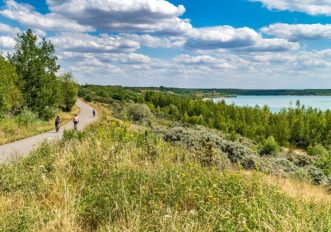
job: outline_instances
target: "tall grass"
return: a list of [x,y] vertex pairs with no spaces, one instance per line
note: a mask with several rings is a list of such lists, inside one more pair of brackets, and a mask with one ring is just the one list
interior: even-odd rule
[[[203,167],[189,151],[169,144],[151,133],[145,133],[144,128],[132,128],[130,124],[112,120],[110,116],[104,116],[98,124],[92,126],[84,133],[78,136],[68,136],[56,144],[44,144],[28,158],[0,168],[0,231],[328,231],[331,227],[331,207],[328,203],[311,201],[299,197],[294,199],[275,185],[270,185],[261,174],[255,173],[248,175],[239,170],[229,170],[221,172],[218,168]],[[110,112],[104,110],[103,115]]]

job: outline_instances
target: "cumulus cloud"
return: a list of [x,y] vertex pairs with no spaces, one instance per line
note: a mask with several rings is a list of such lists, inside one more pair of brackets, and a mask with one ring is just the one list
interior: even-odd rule
[[13,0],[6,0],[4,9],[0,10],[0,15],[1,15],[18,22],[25,26],[37,29],[48,31],[59,31],[64,32],[62,31],[86,32],[90,32],[95,30],[90,26],[85,25],[81,25],[74,21],[63,17],[60,15],[55,13],[51,13],[43,15],[38,12],[36,12],[32,6],[27,4],[20,4]]
[[211,50],[218,49],[235,49],[243,51],[261,51],[259,52],[268,51],[285,51],[299,48],[299,44],[288,41],[284,39],[265,39],[258,33],[254,30],[246,27],[240,28],[234,28],[230,26],[217,26],[219,27],[198,28],[192,29],[188,34],[188,38],[185,44],[186,47],[193,49]]
[[10,50],[14,48],[16,44],[15,38],[14,40],[12,37],[6,36],[0,36],[0,48],[4,50]]
[[64,0],[60,1],[56,0],[46,0],[52,12],[62,15],[73,20],[78,21],[82,24],[110,32],[159,32],[172,34],[183,33],[192,27],[188,21],[178,18],[186,11],[183,5],[176,6],[165,0],[124,0],[126,1],[110,0],[105,1],[103,0]]
[[270,9],[293,11],[303,12],[308,14],[311,15],[331,15],[331,1],[329,0],[250,0],[248,1],[255,2],[261,2],[266,8]]
[[291,42],[288,41],[284,39],[272,38],[274,39],[262,39],[262,38],[258,40],[255,45],[246,48],[238,49],[242,51],[253,52],[273,52],[271,51],[278,52],[282,52],[294,50],[298,50],[300,47],[299,43]]
[[141,46],[153,48],[178,48],[183,47],[186,41],[186,38],[182,36],[158,36],[147,34],[121,34],[120,36],[123,38],[132,40],[136,41],[141,44]]
[[276,23],[278,24],[273,24],[267,27],[262,28],[261,31],[262,32],[266,34],[286,39],[293,41],[305,40],[326,39],[331,39],[331,24],[294,24]]
[[185,45],[190,48],[205,49],[233,48],[242,47],[247,47],[255,44],[256,40],[260,37],[255,31],[247,27],[236,29],[230,26],[218,26],[220,27],[196,28],[191,30],[189,34],[188,39]]
[[14,35],[21,32],[21,30],[20,29],[16,27],[12,27],[6,24],[0,23],[0,33],[8,34],[13,35]]
[[49,38],[56,47],[62,51],[66,51],[86,53],[113,53],[132,52],[138,49],[140,46],[138,42],[131,40],[126,40],[119,37],[114,36],[110,36],[105,34],[97,36],[81,33],[63,33]]

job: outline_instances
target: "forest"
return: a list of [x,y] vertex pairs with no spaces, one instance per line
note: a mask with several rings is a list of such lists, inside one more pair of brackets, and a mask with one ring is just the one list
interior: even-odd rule
[[30,112],[41,120],[46,121],[50,119],[60,110],[67,112],[71,111],[75,103],[78,90],[78,86],[75,82],[71,73],[66,73],[58,76],[58,72],[60,67],[57,63],[57,59],[54,46],[51,42],[37,37],[31,30],[27,31],[17,35],[16,44],[14,52],[6,57],[3,55],[0,56],[0,116],[3,118],[8,116],[13,117]]

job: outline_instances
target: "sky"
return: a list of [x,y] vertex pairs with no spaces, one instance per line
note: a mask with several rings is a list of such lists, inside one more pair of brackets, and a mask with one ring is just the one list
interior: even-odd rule
[[45,38],[54,44],[61,68],[60,73],[71,72],[80,84],[89,84],[135,86],[161,86],[191,88],[227,88],[274,89],[331,88],[331,0],[210,0],[206,1],[196,0],[37,0],[0,0],[0,49],[3,55],[14,51],[16,33],[21,33],[30,28],[41,38]]

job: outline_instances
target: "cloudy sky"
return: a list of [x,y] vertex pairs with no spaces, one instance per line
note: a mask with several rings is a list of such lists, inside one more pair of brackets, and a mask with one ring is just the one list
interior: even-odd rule
[[196,0],[37,0],[0,0],[0,48],[3,54],[13,51],[16,34],[30,28],[41,37],[51,40],[56,47],[58,59],[62,67],[61,72],[71,71],[79,83],[85,83],[133,86],[157,86],[219,88],[331,88],[331,0],[210,0],[206,1]]

